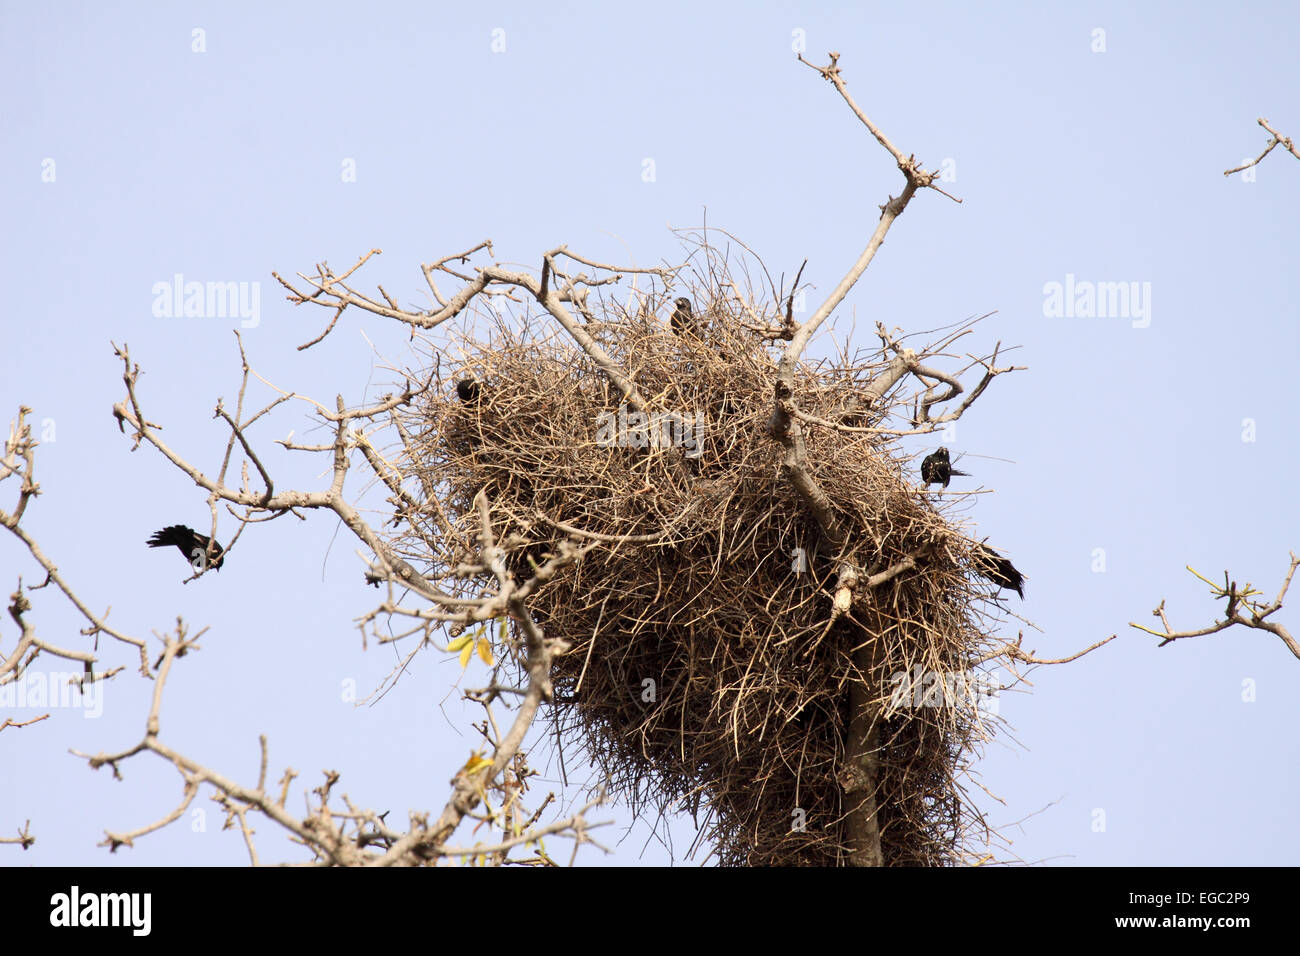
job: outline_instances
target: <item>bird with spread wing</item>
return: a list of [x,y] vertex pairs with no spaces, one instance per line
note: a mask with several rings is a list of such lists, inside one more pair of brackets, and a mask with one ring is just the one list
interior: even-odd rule
[[224,548],[218,543],[186,526],[180,525],[173,525],[156,532],[146,542],[150,548],[176,546],[197,571],[205,570],[208,566],[219,570],[224,562]]

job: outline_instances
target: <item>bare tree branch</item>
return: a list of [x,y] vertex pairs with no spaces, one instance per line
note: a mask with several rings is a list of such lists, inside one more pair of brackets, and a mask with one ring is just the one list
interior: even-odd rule
[[1214,598],[1226,600],[1224,618],[1209,626],[1191,631],[1176,631],[1170,623],[1165,611],[1165,600],[1151,612],[1162,621],[1163,632],[1131,622],[1129,626],[1162,639],[1158,647],[1163,647],[1177,640],[1214,634],[1236,625],[1267,631],[1277,636],[1295,657],[1300,658],[1300,645],[1284,625],[1266,619],[1283,608],[1283,602],[1300,561],[1293,551],[1290,556],[1290,564],[1277,596],[1271,603],[1265,604],[1255,597],[1263,592],[1255,590],[1249,582],[1240,589],[1235,581],[1230,581],[1226,569],[1222,586],[1210,581],[1189,566],[1187,570],[1208,585]]
[[1276,147],[1281,145],[1295,157],[1300,160],[1300,154],[1290,137],[1282,137],[1280,133],[1273,129],[1265,118],[1260,117],[1257,121],[1259,125],[1272,134],[1272,138],[1260,155],[1253,160],[1231,169],[1226,170],[1222,173],[1226,176],[1239,172],[1256,165]]

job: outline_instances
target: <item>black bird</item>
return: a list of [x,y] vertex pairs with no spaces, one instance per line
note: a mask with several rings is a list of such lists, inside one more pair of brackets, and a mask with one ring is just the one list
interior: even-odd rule
[[153,534],[147,542],[150,548],[176,546],[197,570],[201,570],[210,563],[211,567],[219,570],[224,560],[224,548],[218,543],[212,543],[212,558],[208,557],[210,538],[193,530],[186,526],[177,525],[167,527]]
[[684,297],[679,297],[674,302],[675,308],[670,319],[670,324],[673,332],[679,336],[684,335],[688,332],[695,333],[696,327],[693,315],[691,299]]
[[1023,601],[1024,598],[1024,577],[1014,566],[1008,558],[1004,557],[984,544],[978,544],[975,549],[975,568],[977,573],[1003,588],[1015,590]]
[[951,468],[949,457],[949,453],[946,447],[940,446],[937,450],[924,458],[921,465],[921,475],[927,489],[931,483],[940,483],[944,488],[948,487],[949,481],[952,476],[969,476],[968,473]]
[[480,396],[480,386],[477,380],[466,378],[457,382],[456,387],[457,393],[461,401],[467,404],[475,404],[478,400]]

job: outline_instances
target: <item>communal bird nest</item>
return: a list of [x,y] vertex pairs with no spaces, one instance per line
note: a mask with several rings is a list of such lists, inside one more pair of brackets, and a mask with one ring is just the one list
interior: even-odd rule
[[[978,543],[943,515],[882,423],[907,400],[899,386],[863,401],[891,355],[798,364],[790,392],[800,411],[801,461],[825,498],[815,505],[790,477],[788,445],[774,438],[777,356],[770,343],[788,316],[774,303],[740,299],[733,286],[702,280],[697,288],[644,298],[634,311],[610,303],[581,327],[598,351],[534,317],[497,318],[485,341],[462,333],[439,354],[458,357],[450,380],[428,391],[412,422],[429,520],[452,533],[412,532],[404,553],[431,563],[440,586],[469,599],[498,587],[500,573],[527,587],[530,621],[569,646],[551,667],[551,713],[567,740],[578,740],[596,767],[634,807],[689,811],[723,865],[844,864],[873,833],[878,862],[890,865],[949,865],[967,861],[988,835],[961,787],[967,761],[996,721],[981,664],[1004,646],[986,633],[992,597]],[[494,573],[477,562],[484,503],[504,566]],[[632,402],[591,353],[611,359],[632,389]],[[826,534],[827,520],[844,531],[837,541]],[[581,548],[578,560],[551,560]]]

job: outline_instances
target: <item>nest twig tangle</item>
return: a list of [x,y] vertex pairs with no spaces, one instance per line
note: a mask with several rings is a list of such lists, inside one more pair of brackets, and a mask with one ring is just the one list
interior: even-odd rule
[[[804,465],[841,532],[833,541],[787,472],[785,447],[771,435],[777,364],[769,349],[785,323],[777,302],[738,295],[725,254],[704,245],[705,285],[691,289],[691,325],[673,329],[679,287],[632,312],[614,303],[586,331],[625,372],[647,405],[634,410],[584,350],[530,319],[498,324],[490,341],[458,341],[461,387],[430,390],[411,423],[421,434],[415,457],[453,532],[409,542],[457,578],[467,597],[496,586],[493,575],[471,571],[479,519],[474,499],[485,495],[513,579],[526,582],[567,541],[589,548],[582,560],[560,569],[530,593],[527,611],[534,625],[570,646],[552,665],[553,717],[635,805],[706,807],[709,839],[724,864],[836,864],[855,851],[846,823],[862,795],[874,804],[882,863],[935,864],[958,862],[973,815],[956,778],[962,760],[989,731],[985,697],[944,687],[939,699],[922,702],[918,675],[967,675],[998,646],[980,624],[989,588],[970,576],[973,544],[908,476],[886,421],[902,394],[867,405],[862,396],[891,369],[890,339],[873,359],[797,365],[793,393],[810,421],[802,437]],[[854,706],[876,714],[866,755],[874,773],[854,771],[849,730]],[[858,570],[860,595],[843,606],[835,600],[846,562]]]

